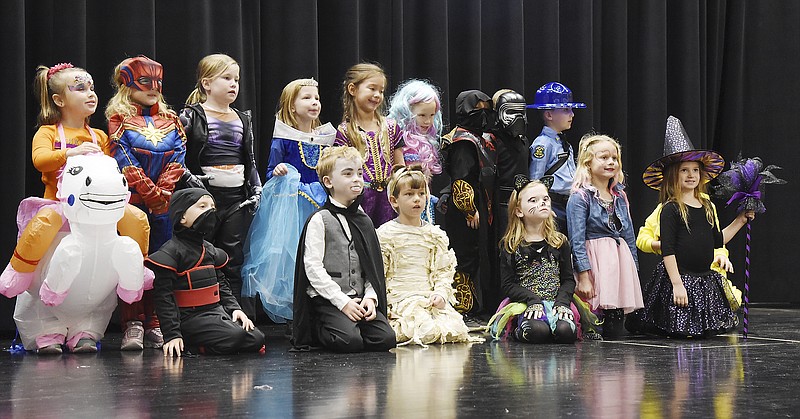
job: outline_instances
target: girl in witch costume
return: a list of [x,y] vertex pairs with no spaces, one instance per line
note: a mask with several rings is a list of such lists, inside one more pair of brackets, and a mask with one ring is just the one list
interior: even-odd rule
[[426,346],[431,343],[464,342],[482,342],[483,338],[471,337],[462,317],[451,305],[456,302],[451,281],[455,272],[456,260],[454,252],[450,249],[446,234],[438,227],[422,219],[421,215],[428,207],[429,194],[426,176],[421,165],[415,164],[411,166],[396,168],[388,184],[389,199],[399,216],[378,228],[377,232],[381,247],[386,278],[388,313],[389,322],[397,335],[398,346],[411,343]]
[[603,338],[612,339],[620,337],[624,331],[624,315],[642,307],[643,303],[638,274],[638,262],[635,244],[635,238],[627,196],[623,189],[624,176],[622,170],[620,145],[608,135],[585,135],[580,142],[576,174],[567,206],[568,231],[575,263],[574,268],[577,279],[576,294],[590,305],[592,310],[603,309]]
[[403,148],[405,144],[402,131],[394,119],[384,117],[384,92],[387,82],[385,72],[378,65],[367,63],[360,63],[351,67],[345,74],[342,97],[343,122],[339,125],[335,144],[355,147],[363,155],[365,190],[362,206],[367,215],[372,219],[375,226],[379,226],[394,217],[394,211],[389,204],[385,190],[393,165],[404,164]]
[[242,298],[241,268],[243,263],[243,245],[250,223],[250,217],[245,208],[249,206],[253,212],[260,202],[261,183],[254,157],[252,119],[250,111],[243,112],[231,107],[239,92],[239,64],[226,54],[213,54],[202,58],[198,65],[196,88],[187,99],[187,106],[181,113],[181,119],[184,124],[187,137],[186,166],[193,175],[206,175],[204,185],[213,196],[219,208],[218,216],[220,221],[215,231],[206,238],[227,253],[231,260],[223,269],[230,282],[231,290],[249,317],[255,318],[255,308],[251,298]]
[[514,328],[512,335],[516,340],[526,343],[542,343],[554,341],[558,343],[573,343],[578,339],[577,308],[572,304],[575,282],[572,269],[571,252],[568,240],[556,227],[547,186],[538,180],[530,181],[523,174],[517,177],[517,184],[510,197],[508,215],[510,221],[501,242],[500,269],[503,292],[507,295],[490,325],[493,336],[498,339],[507,323]]
[[263,306],[269,317],[276,323],[285,323],[292,320],[293,289],[296,252],[300,234],[308,216],[325,203],[327,196],[317,176],[316,169],[321,152],[335,141],[336,129],[329,123],[321,125],[319,118],[322,106],[319,100],[318,83],[313,79],[299,79],[291,82],[284,88],[280,98],[266,176],[268,180],[262,192],[262,202],[254,216],[244,248],[244,262],[242,270],[243,294],[249,296],[259,295]]
[[180,356],[186,348],[195,353],[222,354],[263,351],[265,338],[243,311],[232,294],[228,282],[221,269],[229,260],[227,254],[204,239],[214,230],[217,219],[214,199],[207,190],[200,188],[186,188],[172,194],[169,205],[169,213],[174,235],[161,248],[146,259],[145,264],[155,272],[154,300],[164,336],[163,352],[165,356]]
[[[112,153],[128,182],[131,193],[131,203],[147,213],[150,226],[150,249],[159,249],[171,236],[172,228],[169,222],[168,207],[169,199],[184,171],[185,135],[177,115],[164,101],[162,93],[163,68],[161,64],[144,56],[124,59],[114,70],[113,80],[116,91],[105,110]],[[160,348],[164,343],[152,299],[152,292],[147,290],[139,302],[121,305],[121,321],[124,331],[121,350],[141,350],[146,343],[148,347]]]
[[670,116],[667,122],[664,151],[665,156],[649,165],[643,175],[644,182],[651,187],[660,189],[659,197],[662,208],[660,216],[661,250],[664,259],[656,268],[646,294],[645,307],[636,314],[637,323],[647,331],[674,337],[701,337],[722,333],[736,326],[737,319],[726,298],[724,277],[708,266],[716,265],[732,273],[732,265],[725,254],[715,253],[714,249],[728,242],[748,220],[754,218],[754,211],[744,211],[726,228],[720,229],[715,207],[706,195],[706,184],[720,173],[724,166],[724,159],[714,151],[695,150],[679,119]]
[[[33,138],[32,157],[34,167],[42,172],[42,180],[45,186],[43,198],[27,198],[20,203],[18,217],[20,232],[13,256],[0,277],[0,293],[10,298],[26,291],[38,273],[39,262],[48,250],[58,243],[70,229],[60,210],[60,203],[57,199],[57,182],[68,157],[98,152],[109,153],[109,145],[106,133],[88,126],[89,118],[98,107],[92,76],[83,69],[68,63],[61,63],[52,67],[38,66],[35,78],[34,90],[41,107],[38,119],[39,128]],[[138,244],[143,255],[147,255],[149,231],[146,214],[131,205],[126,205],[125,212],[117,227],[120,234],[133,238]],[[65,343],[65,336],[52,334],[36,337],[36,349],[38,353],[62,353],[61,344]],[[81,344],[73,340],[66,342],[70,350],[96,352],[93,340],[87,336],[87,341]],[[17,321],[37,321],[26,313],[14,314]]]
[[447,172],[451,180],[450,195],[447,199],[445,221],[447,234],[458,261],[454,281],[457,303],[455,307],[459,312],[475,314],[490,307],[495,307],[500,300],[500,288],[498,283],[493,283],[491,262],[494,258],[492,252],[494,240],[491,233],[493,196],[496,164],[494,138],[490,132],[495,120],[490,98],[483,92],[476,90],[460,92],[456,99],[456,109],[457,127],[443,138],[442,148]]

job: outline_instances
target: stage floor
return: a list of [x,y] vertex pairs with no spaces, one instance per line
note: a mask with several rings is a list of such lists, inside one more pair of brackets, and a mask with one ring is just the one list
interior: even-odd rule
[[[369,417],[438,418],[461,417],[596,417],[619,418],[656,417],[791,417],[800,414],[800,309],[752,308],[750,336],[746,341],[736,334],[701,340],[675,340],[635,337],[619,341],[590,341],[569,345],[525,345],[513,341],[421,347],[404,347],[385,353],[346,354],[290,352],[281,326],[262,327],[268,338],[266,355],[196,356],[176,359],[164,358],[160,351],[149,349],[139,353],[119,352],[120,334],[107,335],[100,354],[49,356],[0,354],[0,372],[6,385],[0,386],[0,417],[65,417],[69,416],[138,418],[161,417]],[[1,340],[0,345],[8,349],[10,340]]]

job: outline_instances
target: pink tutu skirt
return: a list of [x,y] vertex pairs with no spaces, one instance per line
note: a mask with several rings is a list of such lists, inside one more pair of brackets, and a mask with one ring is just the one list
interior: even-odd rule
[[593,310],[602,309],[623,309],[626,314],[644,307],[640,282],[635,262],[628,246],[624,241],[608,237],[587,240],[586,246],[591,268],[588,274],[595,290],[595,297],[588,302]]

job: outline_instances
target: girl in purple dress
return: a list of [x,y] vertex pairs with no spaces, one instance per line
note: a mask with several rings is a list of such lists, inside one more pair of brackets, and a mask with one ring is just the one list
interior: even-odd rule
[[395,214],[387,199],[386,188],[394,164],[404,164],[402,131],[395,120],[384,117],[384,92],[387,80],[383,69],[377,65],[368,63],[360,63],[351,67],[346,73],[343,85],[342,103],[343,107],[343,121],[338,127],[335,145],[353,146],[363,155],[363,169],[365,185],[364,197],[361,206],[371,219],[376,228],[394,218]]

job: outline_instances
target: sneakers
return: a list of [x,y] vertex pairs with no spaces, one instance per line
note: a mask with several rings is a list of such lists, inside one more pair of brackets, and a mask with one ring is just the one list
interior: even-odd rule
[[160,327],[158,327],[147,330],[144,335],[144,343],[145,347],[158,349],[162,347],[164,343],[164,339]]
[[74,353],[97,353],[97,342],[90,338],[82,338],[78,340],[78,341],[75,347],[72,351]]
[[[144,338],[145,332],[141,321],[128,321],[126,324],[126,329],[123,336],[120,350],[127,351],[142,350],[144,346]],[[163,336],[161,342],[163,346]],[[160,328],[159,333],[160,335]]]
[[39,355],[58,355],[62,354],[62,348],[60,344],[52,344],[41,348],[36,349],[36,353]]

